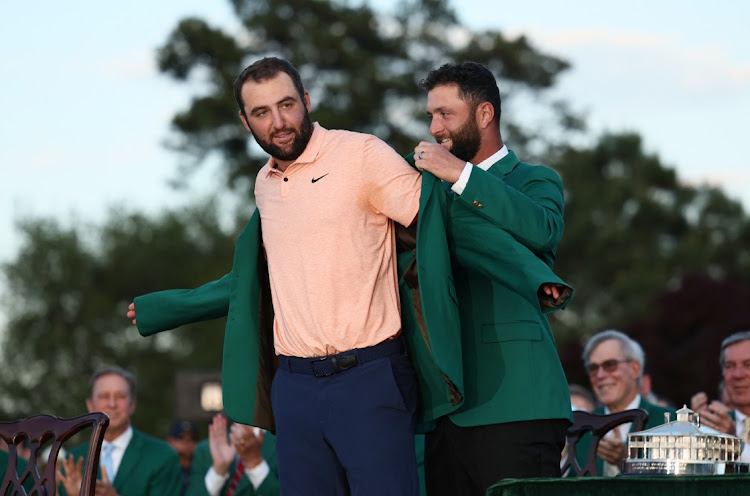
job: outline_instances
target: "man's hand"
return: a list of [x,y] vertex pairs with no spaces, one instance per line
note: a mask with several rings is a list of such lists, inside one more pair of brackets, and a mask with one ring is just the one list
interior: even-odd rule
[[135,309],[134,302],[131,302],[129,305],[127,314],[125,315],[130,319],[132,319],[132,323],[136,326],[136,314]]
[[227,419],[221,414],[216,414],[208,428],[209,440],[209,447],[213,463],[213,467],[217,474],[223,476],[227,474],[229,468],[237,453],[235,447],[229,444],[227,437]]
[[106,471],[102,465],[101,475],[102,473],[102,481],[97,481],[95,491],[95,496],[119,496],[113,486],[110,482],[107,475]]
[[558,299],[560,295],[560,291],[558,287],[560,285],[552,284],[545,284],[541,287],[543,293],[549,296],[554,300]]
[[466,162],[459,159],[448,150],[441,145],[437,143],[422,141],[415,147],[414,154],[415,164],[418,169],[429,171],[438,178],[448,182],[452,184],[457,182],[462,172],[466,165]]
[[690,409],[696,412],[702,409],[707,407],[709,402],[707,394],[704,392],[699,392],[691,397],[690,404]]
[[567,298],[569,298],[572,292],[571,288],[561,284],[551,283],[546,283],[541,285],[537,292],[541,309],[555,309],[564,304]]
[[[236,423],[231,426],[230,440],[235,447],[242,461],[246,468],[254,468],[260,464],[263,460],[261,452],[264,436],[264,432],[262,429],[255,429],[254,427]],[[257,430],[257,435],[254,433]]]
[[[715,400],[707,404],[703,403],[696,411],[700,416],[700,423],[716,430],[733,436],[736,435],[736,426],[734,421],[729,415],[730,408],[720,402]],[[691,405],[693,405],[693,400],[691,397]],[[700,403],[700,397],[696,403]]]
[[60,465],[62,466],[56,469],[56,478],[59,484],[60,482],[69,496],[74,496],[79,494],[82,483],[82,477],[83,457],[79,457],[77,463],[74,459],[74,457],[71,453],[67,458],[62,459]]
[[597,455],[607,462],[620,468],[623,460],[627,458],[627,449],[624,441],[620,436],[618,429],[614,429],[613,431],[610,431],[614,436],[606,436],[602,438],[597,449]]

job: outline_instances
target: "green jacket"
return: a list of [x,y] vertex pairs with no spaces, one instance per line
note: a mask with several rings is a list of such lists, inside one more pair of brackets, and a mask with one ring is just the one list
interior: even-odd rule
[[[133,435],[126,449],[112,485],[120,496],[180,496],[182,487],[182,478],[178,456],[175,450],[165,442],[134,429]],[[84,465],[88,449],[88,443],[74,448],[69,452],[77,459],[81,455],[84,459]],[[60,491],[63,496],[66,494],[64,489]]]
[[[668,407],[662,407],[651,403],[642,398],[638,407],[639,408],[647,411],[649,415],[647,421],[644,426],[643,430],[649,429],[664,424],[664,413],[670,412],[672,420],[676,420],[676,409]],[[589,432],[583,436],[578,442],[576,448],[576,458],[580,466],[583,467],[589,455],[589,446],[593,435]],[[603,475],[604,465],[604,460],[597,456],[596,459],[596,465],[598,474]],[[602,415],[605,413],[604,407],[600,407],[590,412],[595,414]],[[627,439],[624,439],[625,443],[627,443]],[[632,426],[629,432],[632,432]]]
[[[262,454],[270,468],[270,472],[255,492],[249,479],[244,475],[240,480],[235,491],[235,496],[276,496],[280,495],[275,452],[275,436],[270,433],[265,433],[262,449]],[[210,451],[208,440],[204,440],[197,445],[194,452],[188,489],[185,496],[209,496],[205,484],[205,475],[213,463]],[[231,474],[219,494],[225,496],[231,480]],[[234,472],[236,462],[233,462],[229,469],[229,475]]]
[[[226,413],[234,421],[275,432],[270,396],[271,381],[279,363],[273,347],[273,311],[269,289],[267,268],[261,249],[260,219],[257,210],[237,240],[232,271],[220,279],[194,289],[160,291],[135,298],[138,331],[145,336],[197,321],[227,316],[222,367],[223,402]],[[403,334],[417,374],[420,398],[419,422],[424,423],[455,410],[463,400],[464,381],[458,311],[447,239],[447,199],[441,183],[428,172],[423,177],[416,237],[412,231],[399,229],[399,263]],[[466,263],[488,271],[519,290],[526,300],[539,306],[538,288],[545,282],[564,283],[540,260],[498,227],[487,234],[493,237],[492,247],[482,256],[466,253],[471,259]]]
[[[495,255],[488,249],[499,243],[511,250],[509,265],[528,264],[529,252],[551,268],[564,226],[563,215],[564,205],[562,184],[557,174],[549,168],[522,163],[510,150],[507,155],[485,171],[475,166],[462,195],[449,193],[449,242],[451,251],[458,263],[454,265],[454,278],[458,299],[461,324],[465,402],[449,416],[459,426],[474,426],[498,423],[545,419],[572,419],[567,381],[557,351],[554,336],[544,311],[534,299],[528,300],[529,290],[508,277],[508,265],[493,266],[491,260],[482,261],[480,271],[469,265],[468,260]],[[546,268],[540,263],[537,268],[543,273]],[[531,280],[543,280],[542,275]]]

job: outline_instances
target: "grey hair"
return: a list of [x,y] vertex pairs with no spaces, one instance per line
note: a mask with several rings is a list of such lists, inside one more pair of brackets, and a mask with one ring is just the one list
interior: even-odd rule
[[725,354],[726,348],[741,341],[750,340],[750,330],[745,330],[736,332],[723,340],[721,345],[719,363],[721,368],[723,369],[725,364]]
[[100,367],[94,372],[89,381],[88,398],[93,399],[93,391],[95,382],[101,377],[105,375],[117,375],[123,378],[127,384],[132,402],[136,400],[136,380],[134,375],[128,371],[120,367],[113,365],[107,365]]
[[582,358],[585,364],[589,364],[589,356],[598,345],[607,340],[616,340],[620,342],[622,351],[626,359],[631,359],[641,364],[641,377],[645,368],[645,354],[639,343],[620,331],[611,329],[600,332],[591,337],[586,343],[583,351]]

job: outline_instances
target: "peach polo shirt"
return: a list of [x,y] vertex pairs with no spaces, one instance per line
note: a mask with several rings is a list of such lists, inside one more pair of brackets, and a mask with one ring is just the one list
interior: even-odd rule
[[411,224],[418,212],[422,176],[382,140],[370,135],[339,130],[327,130],[315,123],[312,136],[304,152],[283,172],[275,168],[273,157],[260,171],[255,182],[255,197],[261,220],[262,237],[266,252],[275,317],[273,323],[276,354],[303,357],[323,356],[377,344],[398,334],[401,328],[393,220],[404,225]]

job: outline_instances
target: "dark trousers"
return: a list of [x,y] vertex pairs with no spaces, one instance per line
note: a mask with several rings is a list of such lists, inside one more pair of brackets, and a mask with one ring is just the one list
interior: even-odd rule
[[454,424],[446,416],[438,420],[437,428],[425,436],[425,482],[428,496],[484,495],[488,487],[502,479],[508,478],[560,477],[560,460],[569,421],[562,419],[523,421],[471,427],[461,427]]
[[272,404],[277,426],[276,451],[281,492],[285,496],[392,495],[417,496],[419,491],[414,443],[414,426],[417,397],[415,373],[405,352],[372,360],[323,378],[279,367],[272,386]]

